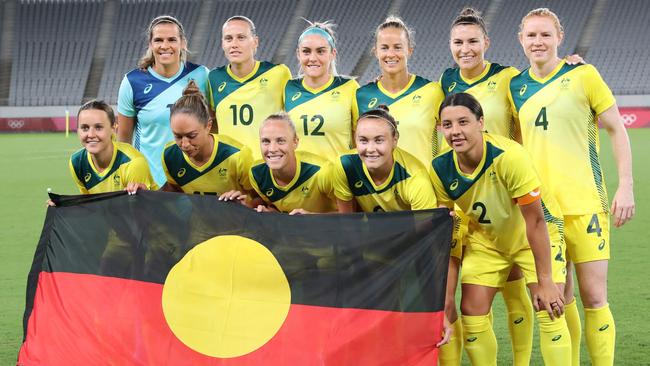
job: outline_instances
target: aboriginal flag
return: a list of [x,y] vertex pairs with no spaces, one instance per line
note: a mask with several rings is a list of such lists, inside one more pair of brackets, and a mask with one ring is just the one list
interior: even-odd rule
[[28,279],[23,341],[18,358],[18,365],[436,365],[437,357],[436,343],[441,339],[445,290],[452,222],[447,210],[341,215],[336,214],[292,216],[270,213],[257,213],[238,204],[219,202],[215,197],[156,192],[139,192],[135,197],[120,193],[84,196],[53,196],[58,206],[49,208]]

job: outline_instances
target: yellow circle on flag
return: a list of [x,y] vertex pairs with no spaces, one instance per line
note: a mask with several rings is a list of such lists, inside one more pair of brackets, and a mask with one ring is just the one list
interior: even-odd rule
[[287,278],[277,260],[267,248],[254,240],[234,235],[216,236],[195,246],[172,268],[165,281],[162,296],[162,308],[167,323],[176,337],[193,350],[212,357],[229,358],[245,355],[261,347],[275,335],[286,319],[291,301],[291,293]]

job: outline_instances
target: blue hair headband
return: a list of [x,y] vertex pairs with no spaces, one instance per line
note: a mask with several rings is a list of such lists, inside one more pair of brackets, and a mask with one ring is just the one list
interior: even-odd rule
[[334,41],[332,37],[328,32],[321,28],[315,27],[311,27],[304,31],[300,36],[298,41],[299,45],[305,37],[309,35],[317,35],[322,37],[326,39],[332,49],[335,49]]

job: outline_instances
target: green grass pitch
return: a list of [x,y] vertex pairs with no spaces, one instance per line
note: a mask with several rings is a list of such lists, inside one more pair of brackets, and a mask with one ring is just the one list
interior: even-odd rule
[[[80,147],[75,134],[66,139],[62,134],[0,134],[0,170],[2,174],[2,205],[0,219],[1,234],[0,246],[0,365],[14,365],[22,337],[22,318],[25,302],[25,286],[33,255],[41,230],[45,212],[46,188],[51,187],[56,193],[71,194],[76,193],[76,189],[69,175],[67,161],[72,152]],[[650,169],[647,164],[650,157],[650,129],[629,130],[632,143],[634,162],[636,216],[633,221],[621,229],[612,228],[612,258],[609,277],[609,300],[616,320],[617,334],[616,363],[620,365],[640,365],[650,363],[647,355],[650,351],[650,331],[645,312],[650,306],[650,288],[647,284],[649,260],[647,230],[650,225]],[[494,310],[495,318],[494,323],[499,342],[499,365],[512,364],[501,296],[497,296]],[[615,191],[617,177],[609,139],[605,133],[601,131],[602,159],[611,199]],[[532,365],[542,365],[536,338]],[[583,364],[589,364],[583,339],[582,356]]]

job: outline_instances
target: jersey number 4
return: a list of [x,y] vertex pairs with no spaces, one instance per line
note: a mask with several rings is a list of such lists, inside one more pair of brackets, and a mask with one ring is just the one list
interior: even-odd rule
[[542,126],[544,130],[548,130],[548,123],[546,111],[546,107],[542,107],[535,121],[535,126],[538,127]]
[[[300,117],[303,123],[303,128],[304,136],[325,136],[325,133],[319,130],[323,127],[324,121],[324,117],[320,115],[314,115],[310,120],[308,115],[303,115]],[[311,124],[317,123],[316,127],[309,131],[309,122],[313,123]]]

